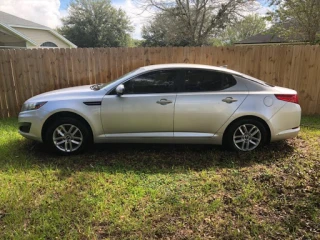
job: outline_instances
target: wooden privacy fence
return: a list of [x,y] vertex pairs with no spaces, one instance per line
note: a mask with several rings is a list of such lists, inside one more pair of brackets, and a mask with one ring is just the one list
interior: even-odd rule
[[320,46],[237,46],[233,47],[181,47],[151,48],[120,48],[70,49],[44,49],[22,50],[0,50],[0,117],[17,116],[24,101],[33,96],[51,90],[79,85],[108,82],[136,68],[147,65],[163,63],[197,63],[217,66],[228,65],[228,68],[242,72],[276,85],[292,88],[298,91],[302,108],[304,114],[320,114]]

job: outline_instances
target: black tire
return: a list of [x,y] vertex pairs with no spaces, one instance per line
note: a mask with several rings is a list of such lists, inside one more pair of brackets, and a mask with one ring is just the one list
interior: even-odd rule
[[[61,117],[63,118],[56,119],[47,129],[45,133],[45,139],[44,143],[51,149],[60,154],[64,155],[68,155],[77,154],[84,151],[92,142],[92,136],[91,132],[88,128],[88,126],[81,121],[75,118],[69,117]],[[70,124],[70,128],[72,126],[77,127],[73,129],[79,128],[76,134],[78,135],[74,136],[79,138],[82,137],[82,141],[77,139],[74,139],[74,141],[81,142],[80,146],[78,146],[69,142],[69,147],[71,143],[74,147],[72,151],[64,151],[60,149],[59,148],[55,143],[53,139],[55,131],[60,125],[65,125],[67,128]],[[61,139],[61,141],[65,140],[66,139]],[[69,139],[65,141],[71,141]]]
[[[223,145],[229,149],[230,150],[244,152],[252,151],[266,144],[268,139],[268,132],[264,124],[260,121],[255,119],[249,118],[245,118],[234,122],[228,127],[223,140]],[[256,135],[252,137],[253,136],[244,136],[242,140],[242,138],[238,138],[239,141],[245,141],[245,145],[246,145],[246,141],[248,141],[250,147],[246,150],[241,149],[243,142],[238,143],[238,147],[234,140],[234,135],[238,136],[240,133],[239,127],[245,125],[248,127],[248,133],[251,129],[250,126],[255,126],[261,132]],[[259,142],[255,139],[254,142],[256,142],[257,146],[251,143],[250,141],[250,137],[254,138],[261,138]],[[256,129],[253,129],[255,130],[251,133],[254,133]],[[254,148],[252,149],[249,148]]]

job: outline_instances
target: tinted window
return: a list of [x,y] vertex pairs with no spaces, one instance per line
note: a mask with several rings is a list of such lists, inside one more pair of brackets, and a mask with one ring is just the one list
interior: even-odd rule
[[163,71],[159,71],[147,73],[130,80],[124,84],[125,88],[125,94],[138,94],[159,93],[171,93],[176,91],[175,86],[175,81],[177,76],[177,72],[172,70],[161,70]]
[[195,92],[214,91],[218,91],[229,88],[235,85],[236,85],[236,80],[231,75],[219,72],[210,71],[196,70],[187,70],[185,76],[184,87],[184,91],[187,92]]

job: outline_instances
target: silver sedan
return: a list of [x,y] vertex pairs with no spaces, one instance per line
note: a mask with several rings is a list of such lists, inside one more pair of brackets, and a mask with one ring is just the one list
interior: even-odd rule
[[70,154],[82,151],[91,143],[121,142],[132,143],[148,143],[223,144],[233,150],[242,151],[251,151],[269,142],[296,137],[300,129],[301,112],[296,91],[289,89],[270,85],[264,82],[244,74],[224,68],[203,65],[187,64],[165,64],[142,67],[131,72],[110,83],[81,86],[52,91],[31,98],[25,102],[19,115],[19,133],[27,138],[42,142],[61,153]]

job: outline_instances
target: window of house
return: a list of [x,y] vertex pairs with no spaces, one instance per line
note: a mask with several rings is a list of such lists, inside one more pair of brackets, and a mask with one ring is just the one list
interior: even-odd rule
[[42,47],[58,47],[55,43],[51,42],[45,42],[40,45]]
[[214,91],[218,91],[226,89],[236,85],[236,81],[233,76],[225,73],[217,72],[213,71],[197,70],[186,70],[184,85],[183,90],[185,92],[197,92]]

